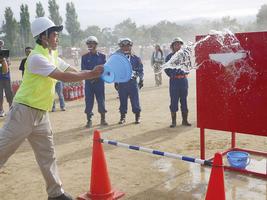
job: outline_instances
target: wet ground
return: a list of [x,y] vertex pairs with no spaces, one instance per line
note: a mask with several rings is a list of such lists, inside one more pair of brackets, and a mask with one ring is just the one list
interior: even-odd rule
[[[112,139],[131,144],[193,157],[200,157],[199,130],[196,126],[196,119],[195,72],[190,73],[189,80],[190,84],[188,102],[190,110],[189,117],[192,127],[186,127],[180,126],[181,119],[178,113],[178,126],[173,129],[169,128],[170,120],[168,86],[168,81],[164,74],[164,81],[162,87],[154,87],[154,80],[152,72],[147,61],[145,65],[146,80],[145,78],[145,87],[141,90],[142,122],[139,126],[134,124],[134,116],[129,108],[126,125],[118,125],[119,116],[118,109],[119,105],[116,93],[112,85],[107,85],[106,105],[108,110],[107,119],[110,125],[106,127],[98,126],[100,119],[95,105],[95,115],[93,119],[93,128],[89,130],[85,128],[84,99],[67,103],[67,111],[63,112],[59,111],[50,114],[56,148],[60,176],[65,190],[75,196],[88,191],[90,183],[92,136],[93,129],[101,130],[103,139]],[[124,200],[196,200],[205,198],[211,167],[202,167],[198,164],[190,163],[140,152],[105,145],[104,149],[112,187],[116,188],[126,193]],[[24,143],[0,171],[0,200],[15,200],[19,199],[32,200],[42,200],[47,198],[44,181],[35,160],[34,155],[28,143]],[[267,200],[267,180],[239,174],[234,172],[225,171],[225,187],[227,200]],[[219,131],[206,130],[206,156],[211,157],[216,152],[225,150],[231,146],[230,133]],[[267,138],[265,137],[237,134],[237,147],[267,152]],[[247,168],[263,172],[266,170],[266,158],[253,157],[251,163]]]

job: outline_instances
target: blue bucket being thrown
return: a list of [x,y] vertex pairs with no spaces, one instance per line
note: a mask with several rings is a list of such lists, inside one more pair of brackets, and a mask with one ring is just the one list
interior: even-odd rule
[[250,157],[249,153],[242,151],[231,151],[227,153],[227,159],[231,167],[239,168],[240,169],[244,169],[249,165],[250,161]]
[[120,53],[113,53],[104,65],[104,71],[102,75],[101,76],[102,80],[107,83],[115,83],[113,82],[120,83],[127,82],[131,79],[132,73],[132,67],[130,62],[126,56],[124,54]]

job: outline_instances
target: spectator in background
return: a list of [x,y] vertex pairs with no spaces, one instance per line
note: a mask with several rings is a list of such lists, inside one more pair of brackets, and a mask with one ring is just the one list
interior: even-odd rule
[[[8,69],[6,73],[3,69],[4,68],[1,68],[0,75],[0,117],[4,117],[5,115],[5,113],[3,109],[3,92],[5,92],[6,98],[9,105],[9,107],[11,107],[13,99],[13,94],[11,89],[10,74],[9,67],[10,65],[9,58],[5,58],[6,62],[8,66]],[[2,40],[0,40],[0,50],[3,49],[4,45],[4,41]]]
[[[65,102],[63,92],[63,82],[61,81],[57,81],[56,85],[55,86],[55,90],[57,94],[59,99],[60,107],[61,111],[65,111],[66,110],[65,107]],[[56,103],[54,99],[52,110],[52,112],[55,112],[56,110]]]
[[153,53],[152,54],[151,61],[151,65],[153,69],[155,76],[155,82],[156,86],[160,86],[162,83],[162,72],[160,71],[160,67],[164,62],[164,57],[163,52],[160,47],[160,45],[156,44],[155,47],[155,49]]
[[26,57],[22,59],[21,64],[20,62],[19,70],[22,71],[22,76],[23,78],[25,67],[25,63],[27,59],[27,58],[31,52],[32,51],[32,47],[26,47],[25,49],[25,53]]

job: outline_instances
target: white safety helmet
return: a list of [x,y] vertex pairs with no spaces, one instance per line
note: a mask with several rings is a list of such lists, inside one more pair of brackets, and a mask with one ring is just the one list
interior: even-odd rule
[[89,36],[86,41],[86,45],[87,44],[91,42],[96,42],[94,43],[98,44],[98,40],[97,37],[93,36]]
[[55,31],[59,32],[63,30],[63,26],[62,25],[56,26],[49,18],[45,17],[38,17],[40,18],[36,18],[31,24],[31,30],[33,37],[35,37],[39,35],[45,31],[51,28],[54,28]]
[[176,39],[175,37],[171,43],[171,47],[175,42],[180,42],[183,46],[184,42],[183,41],[180,37],[176,37]]
[[124,45],[128,45],[132,46],[133,44],[132,40],[129,38],[120,38],[118,41],[118,45],[120,46]]

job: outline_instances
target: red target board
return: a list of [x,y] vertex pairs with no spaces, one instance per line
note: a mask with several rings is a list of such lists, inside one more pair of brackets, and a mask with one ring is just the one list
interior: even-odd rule
[[[212,35],[196,45],[195,51],[196,62],[200,65],[196,72],[197,88],[197,127],[203,128],[263,136],[267,136],[267,32],[251,32],[249,33],[236,33],[234,38],[226,36],[223,40],[218,39],[216,35]],[[240,55],[246,55],[240,59],[232,59],[225,65],[221,64],[230,57],[237,57]],[[195,40],[199,41],[206,36],[197,36]],[[221,62],[216,62],[217,56]],[[229,54],[229,49],[232,52]]]

